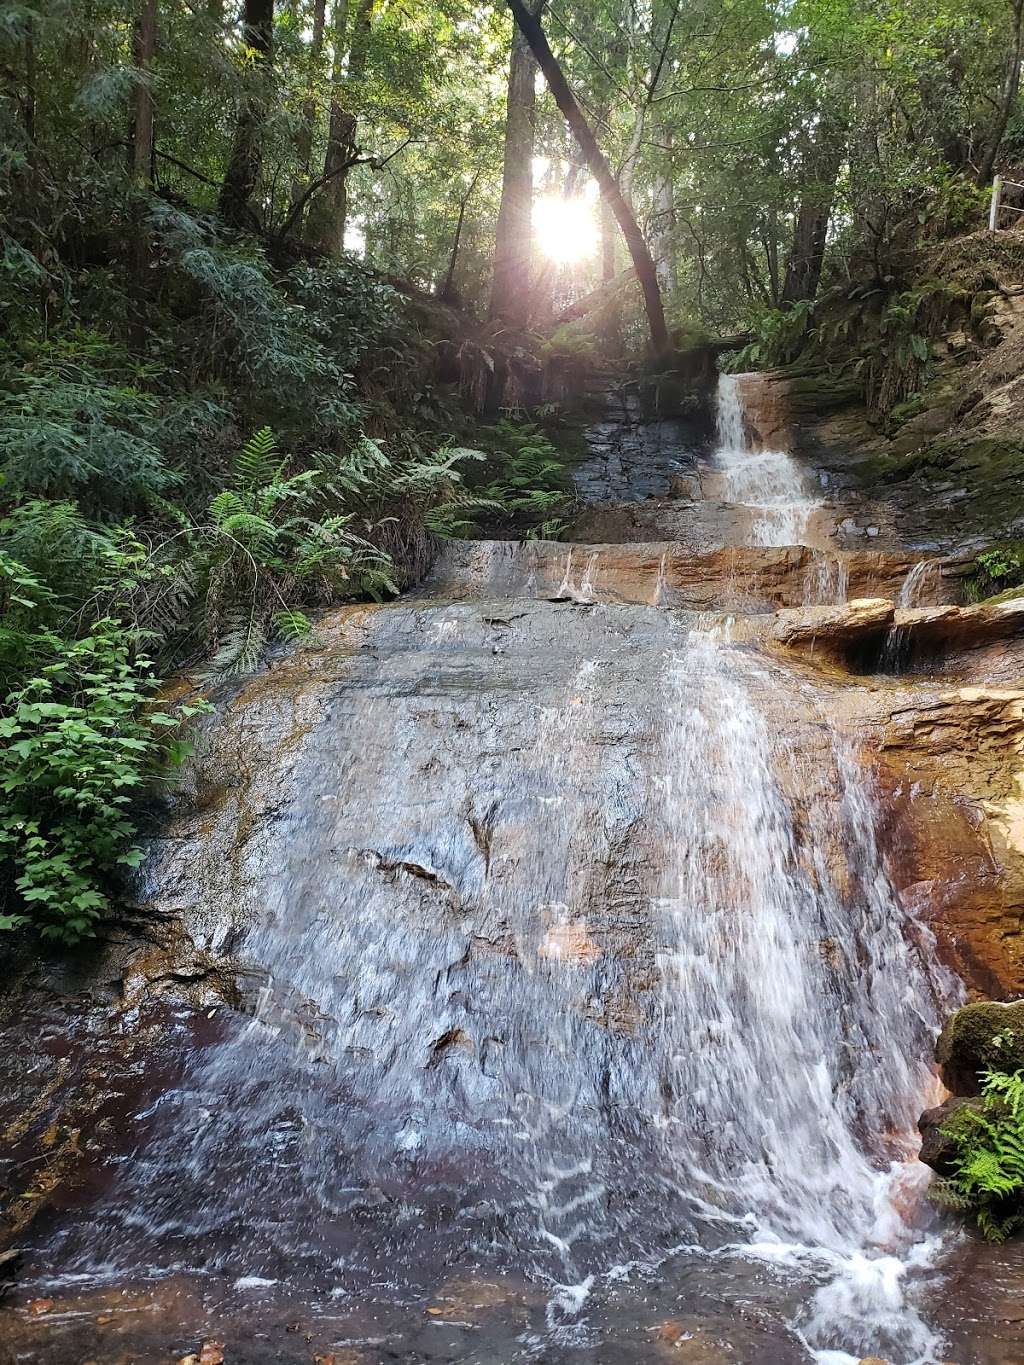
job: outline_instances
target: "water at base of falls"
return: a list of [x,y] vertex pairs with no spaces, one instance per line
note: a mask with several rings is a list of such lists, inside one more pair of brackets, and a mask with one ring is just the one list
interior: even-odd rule
[[[529,617],[518,663],[493,653],[487,608],[387,609],[381,673],[340,690],[276,787],[277,813],[242,880],[259,911],[240,951],[266,975],[247,1022],[204,1050],[140,1118],[137,1146],[89,1223],[64,1227],[48,1257],[65,1278],[198,1272],[252,1296],[277,1283],[324,1303],[386,1301],[389,1314],[434,1292],[445,1264],[475,1276],[519,1276],[543,1288],[541,1335],[502,1359],[547,1360],[553,1342],[569,1359],[630,1286],[677,1274],[701,1302],[742,1263],[781,1333],[832,1363],[876,1353],[898,1365],[941,1360],[921,1312],[935,1246],[897,1210],[913,1206],[912,1132],[931,1080],[925,1060],[947,984],[932,968],[926,933],[899,907],[875,843],[869,791],[844,745],[789,675],[653,607],[599,609],[543,603]],[[206,893],[237,898],[239,870],[208,864]],[[552,654],[551,633],[571,620],[586,657]],[[375,689],[403,670],[431,687]],[[527,727],[510,696],[531,697]],[[763,1344],[739,1359],[768,1359]]]

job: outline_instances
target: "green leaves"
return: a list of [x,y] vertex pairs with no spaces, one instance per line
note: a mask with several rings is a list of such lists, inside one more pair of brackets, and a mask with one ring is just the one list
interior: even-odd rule
[[39,671],[6,697],[0,719],[0,791],[4,796],[0,821],[0,859],[12,866],[17,905],[0,916],[0,928],[13,929],[31,922],[42,936],[73,943],[92,934],[97,921],[110,910],[109,882],[116,867],[137,867],[144,856],[134,840],[132,809],[137,792],[159,766],[167,750],[166,732],[181,720],[163,711],[148,711],[148,702],[156,685],[145,656],[138,654],[134,632],[108,617],[94,623],[85,638],[70,641],[48,630],[41,631],[34,654]]
[[395,485],[389,461],[377,443],[362,440],[341,475],[323,480],[318,469],[288,473],[288,461],[278,453],[275,436],[269,428],[262,428],[248,441],[236,459],[230,487],[221,491],[209,503],[209,523],[195,538],[195,559],[205,585],[205,625],[215,649],[205,671],[209,677],[246,673],[256,667],[266,646],[275,638],[292,642],[309,634],[313,628],[302,606],[319,601],[326,604],[357,593],[395,592],[389,556],[352,530],[353,513],[328,510],[331,503],[358,493],[362,498],[376,494],[381,483]]
[[973,1214],[986,1239],[999,1242],[1024,1225],[1024,1072],[1009,1074],[990,1070],[984,1074],[980,1107],[962,1107],[943,1131],[956,1147],[953,1175],[936,1183],[933,1196],[939,1204]]

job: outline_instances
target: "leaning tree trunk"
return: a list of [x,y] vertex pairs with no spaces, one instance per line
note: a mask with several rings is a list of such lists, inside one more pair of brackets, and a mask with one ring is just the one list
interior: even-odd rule
[[1024,0],[1013,0],[1012,8],[1014,31],[1006,78],[992,138],[978,170],[977,183],[981,186],[987,185],[992,176],[1001,143],[1020,89],[1022,60],[1024,53]]
[[273,0],[245,0],[243,12],[243,39],[253,55],[253,88],[243,101],[238,117],[231,153],[219,196],[219,211],[226,221],[238,228],[259,226],[251,204],[262,166],[262,137],[267,105],[265,83],[269,78],[272,66],[273,20]]
[[670,346],[661,292],[654,260],[631,208],[626,201],[574,96],[548,43],[540,22],[531,14],[522,0],[507,0],[517,22],[545,76],[548,86],[579,145],[589,169],[620,226],[642,289],[653,351],[658,356],[668,355]]
[[350,0],[338,0],[335,10],[335,46],[328,134],[322,177],[324,184],[310,208],[308,240],[336,259],[343,252],[348,208],[348,176],[357,156],[357,117],[346,105],[345,88],[361,81],[366,74],[375,0],[359,0],[355,13],[350,44],[345,43]]
[[[514,26],[508,79],[502,191],[496,230],[493,277],[489,316],[515,326],[525,326],[531,313],[532,266],[533,159],[535,130],[535,78],[537,65],[527,37],[519,26]],[[532,18],[539,14],[544,0],[529,0],[529,12]]]

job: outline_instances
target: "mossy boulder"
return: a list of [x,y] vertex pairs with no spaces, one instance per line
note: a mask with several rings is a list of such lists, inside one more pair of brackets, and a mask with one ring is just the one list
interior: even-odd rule
[[941,1064],[943,1081],[949,1090],[956,1096],[977,1095],[980,1090],[982,1073],[989,1069],[1010,1073],[1024,1069],[1024,999],[1009,1003],[979,1002],[963,1006],[947,1021],[936,1044],[936,1060]]

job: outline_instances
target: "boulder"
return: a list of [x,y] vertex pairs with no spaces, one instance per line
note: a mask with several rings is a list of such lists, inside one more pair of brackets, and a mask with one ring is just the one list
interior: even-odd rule
[[976,1095],[980,1092],[981,1075],[987,1068],[1010,1073],[1024,1068],[1024,998],[1010,1003],[987,1001],[972,1003],[961,1008],[947,1021],[936,1044],[936,1060],[940,1063],[944,1084],[956,1096]]

